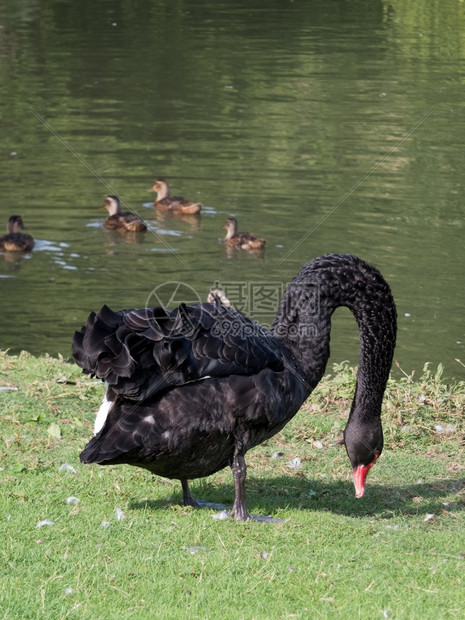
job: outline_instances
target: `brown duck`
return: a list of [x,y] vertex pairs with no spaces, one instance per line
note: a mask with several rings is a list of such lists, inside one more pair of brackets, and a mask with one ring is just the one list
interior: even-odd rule
[[224,240],[225,244],[232,247],[238,247],[245,250],[256,250],[263,249],[266,244],[266,240],[262,238],[258,238],[252,234],[247,232],[238,233],[238,221],[232,217],[226,220],[226,222],[222,228],[228,230]]
[[34,240],[32,236],[21,232],[25,227],[21,216],[17,215],[14,215],[9,218],[7,225],[7,234],[0,238],[0,251],[31,251],[34,246]]
[[154,207],[162,211],[168,211],[187,214],[199,214],[202,208],[202,203],[191,201],[179,196],[170,196],[170,188],[168,183],[163,180],[157,180],[153,186],[152,190],[158,195],[154,203]]
[[130,212],[121,212],[121,206],[119,197],[112,195],[106,197],[105,202],[101,209],[105,209],[108,211],[109,215],[104,222],[103,226],[110,230],[116,230],[122,232],[128,231],[131,232],[139,232],[147,230],[147,227],[144,221],[134,213]]

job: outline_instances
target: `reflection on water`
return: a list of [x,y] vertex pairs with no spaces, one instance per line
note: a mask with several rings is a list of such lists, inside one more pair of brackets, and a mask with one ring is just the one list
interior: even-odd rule
[[[115,308],[142,306],[156,287],[168,281],[186,282],[204,300],[214,281],[240,284],[287,283],[310,258],[329,252],[352,252],[377,265],[391,284],[399,309],[399,337],[396,356],[405,370],[420,369],[425,361],[444,362],[448,373],[464,377],[463,367],[453,360],[465,357],[463,263],[463,188],[465,124],[460,68],[465,46],[465,18],[460,3],[450,0],[421,7],[400,0],[342,3],[337,0],[329,11],[326,2],[272,2],[252,7],[247,0],[232,3],[139,1],[137,13],[129,0],[118,3],[62,3],[55,0],[27,1],[1,5],[0,69],[5,76],[0,107],[3,120],[0,172],[3,180],[0,221],[20,211],[37,241],[32,254],[21,256],[0,255],[0,292],[2,299],[1,348],[69,354],[72,332],[84,322],[89,311],[106,303]],[[151,226],[144,236],[135,238],[103,230],[96,206],[106,194],[116,194]],[[200,216],[180,216],[157,212],[147,200],[147,179],[166,178],[185,195],[205,205]],[[268,242],[262,257],[224,247],[221,225],[231,214]],[[346,311],[335,314],[332,359],[357,361],[357,329]]]
[[[171,212],[166,212],[155,210],[155,216],[157,223],[169,223],[173,221],[182,222],[186,223],[188,225],[188,229],[192,231],[196,231],[200,229],[201,223],[201,214],[186,214]],[[172,233],[176,234],[181,234],[180,231],[171,231]]]

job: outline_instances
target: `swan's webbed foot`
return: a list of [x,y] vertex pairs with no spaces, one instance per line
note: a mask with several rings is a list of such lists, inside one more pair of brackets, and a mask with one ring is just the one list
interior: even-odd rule
[[240,521],[244,521],[253,517],[248,513],[247,508],[245,502],[240,503],[235,500],[233,506],[232,510],[230,514],[236,520]]
[[[197,500],[191,495],[187,480],[181,480],[183,492],[183,505],[198,508],[205,507],[220,511],[221,519],[227,518],[232,516],[235,520],[244,521],[250,519],[262,522],[283,522],[283,520],[274,518],[269,516],[264,516],[248,513],[245,498],[245,464],[244,457],[242,457],[243,463],[243,468],[239,465],[238,469],[233,471],[238,471],[239,475],[236,487],[236,476],[235,474],[236,497],[231,511],[227,513],[227,506],[219,503]],[[242,475],[242,490],[237,488],[241,486],[241,479]]]
[[227,507],[223,504],[195,499],[191,494],[189,489],[188,480],[182,479],[181,481],[183,493],[183,506],[191,506],[195,508],[204,508],[202,507],[212,508],[218,510],[225,510]]

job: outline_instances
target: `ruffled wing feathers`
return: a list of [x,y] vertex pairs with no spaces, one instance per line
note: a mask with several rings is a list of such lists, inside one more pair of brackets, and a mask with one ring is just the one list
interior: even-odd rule
[[73,341],[73,355],[76,362],[87,373],[105,380],[113,391],[130,399],[138,400],[154,395],[164,389],[200,379],[206,376],[223,377],[233,374],[252,375],[267,367],[279,371],[283,366],[283,348],[281,343],[269,332],[237,310],[210,304],[191,306],[181,305],[171,312],[157,307],[114,312],[105,305],[97,314],[91,313],[85,326],[75,334]]

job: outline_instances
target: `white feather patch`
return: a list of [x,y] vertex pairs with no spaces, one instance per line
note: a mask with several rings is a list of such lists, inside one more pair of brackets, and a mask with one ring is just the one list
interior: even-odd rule
[[97,413],[94,425],[94,436],[98,434],[103,427],[106,421],[108,415],[114,403],[111,401],[107,400],[107,394],[105,393],[102,403]]

